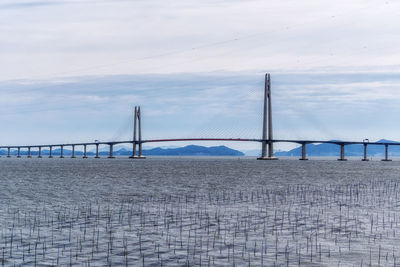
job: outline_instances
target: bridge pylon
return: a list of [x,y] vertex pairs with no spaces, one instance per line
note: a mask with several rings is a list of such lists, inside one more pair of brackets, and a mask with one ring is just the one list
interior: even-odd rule
[[[262,150],[261,157],[257,158],[259,160],[276,160],[279,158],[274,157],[273,146],[273,142],[272,119],[272,110],[271,91],[271,87],[270,74],[266,72],[265,79],[265,84],[264,101],[263,122],[262,145]],[[268,157],[267,154],[267,144],[268,146]]]
[[[142,143],[141,124],[141,113],[140,106],[135,106],[134,113],[134,120],[133,139],[132,143],[133,145],[132,154],[129,158],[136,159],[143,159],[145,158],[142,153]],[[137,150],[136,148],[138,145],[138,156],[137,154]]]

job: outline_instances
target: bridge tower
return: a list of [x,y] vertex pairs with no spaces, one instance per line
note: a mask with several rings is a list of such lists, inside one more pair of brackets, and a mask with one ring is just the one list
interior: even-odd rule
[[[141,124],[141,113],[140,106],[135,106],[134,113],[134,122],[133,141],[132,140],[133,145],[132,156],[130,156],[130,158],[137,159],[142,159],[146,158],[142,155],[142,143]],[[138,144],[139,152],[138,150],[138,155],[136,155],[136,147]]]
[[[274,157],[273,146],[273,141],[272,120],[271,91],[271,87],[270,74],[266,72],[265,79],[264,104],[263,118],[262,149],[262,153],[258,160],[276,160],[279,158]],[[267,154],[267,144],[268,146],[268,157]]]

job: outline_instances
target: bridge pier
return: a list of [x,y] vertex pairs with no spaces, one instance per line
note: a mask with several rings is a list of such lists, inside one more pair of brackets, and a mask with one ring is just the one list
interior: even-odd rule
[[385,159],[382,159],[382,161],[392,161],[392,160],[388,158],[388,144],[385,144]]
[[364,148],[364,155],[362,161],[369,161],[369,159],[367,157],[367,144],[365,143],[363,144]]
[[28,155],[27,156],[28,158],[32,158],[31,153],[31,147],[28,147]]
[[52,151],[52,146],[49,146],[49,158],[53,158]]
[[7,157],[10,158],[11,156],[10,149],[12,148],[8,147],[8,153]]
[[43,148],[39,146],[38,149],[38,158],[42,158],[42,153],[41,148]]
[[344,148],[344,144],[340,144],[340,158],[337,160],[342,161],[347,161],[347,159],[345,159]]
[[83,158],[87,158],[87,146],[85,143],[84,148],[84,153]]
[[136,155],[136,143],[138,142],[134,142],[135,144],[133,146],[132,155],[128,158],[135,159],[144,159],[147,157],[143,156],[143,152],[141,143],[139,144],[138,145],[139,149],[138,151],[138,155]]
[[300,159],[301,160],[308,160],[308,158],[306,158],[306,143],[302,143],[301,146],[302,144],[302,155]]
[[113,144],[109,144],[109,154],[108,158],[115,158],[113,155]]
[[72,153],[71,158],[75,158],[75,145],[72,145]]
[[[257,158],[257,160],[278,160],[278,158],[276,157],[274,157],[273,146],[273,142],[269,141],[263,141],[262,144],[262,152],[261,157]],[[266,154],[267,146],[268,144],[268,157]]]
[[95,158],[100,158],[99,155],[99,144],[96,144],[96,154]]
[[63,145],[61,145],[60,148],[60,158],[64,158],[63,151]]
[[17,154],[17,158],[21,158],[20,148],[21,149],[19,146],[17,149],[18,150]]

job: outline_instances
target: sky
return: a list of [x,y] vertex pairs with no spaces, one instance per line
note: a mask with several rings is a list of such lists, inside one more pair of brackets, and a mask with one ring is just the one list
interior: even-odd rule
[[[0,135],[2,145],[80,142],[100,140],[132,139],[133,107],[140,104],[143,115],[143,138],[225,137],[257,138],[261,136],[264,73],[271,72],[274,122],[274,137],[278,139],[335,139],[359,141],[365,138],[375,141],[381,139],[400,140],[398,121],[400,113],[400,36],[397,24],[400,13],[400,1],[358,0],[319,1],[269,0],[182,1],[156,0],[1,0],[0,5],[0,123],[2,127]],[[231,147],[243,150],[260,148],[258,143],[227,143]],[[290,149],[292,145],[280,144],[277,149]],[[199,143],[205,145],[221,145],[214,143]]]

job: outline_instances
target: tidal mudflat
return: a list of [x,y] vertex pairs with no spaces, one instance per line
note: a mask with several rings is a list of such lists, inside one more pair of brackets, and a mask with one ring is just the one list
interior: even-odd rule
[[400,162],[377,162],[318,160],[302,162],[297,160],[257,161],[253,159],[211,158],[158,158],[142,160],[114,159],[1,159],[0,166],[0,262],[5,266],[217,266],[400,266]]

